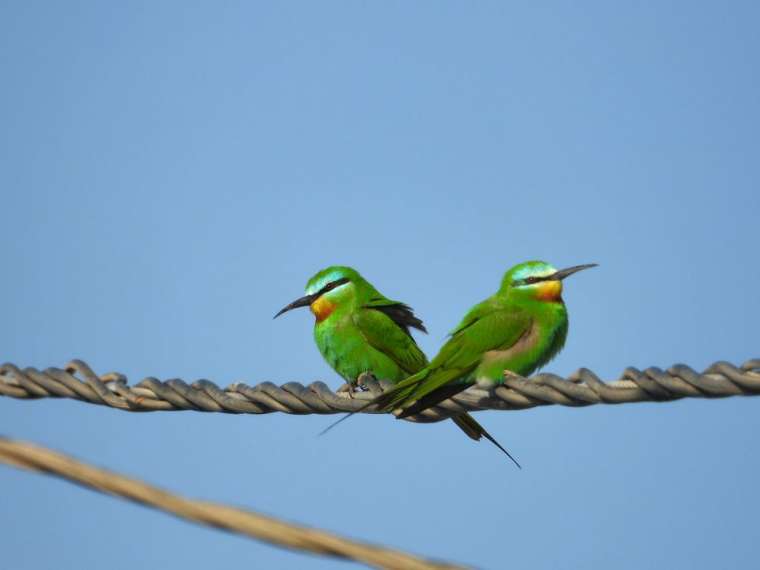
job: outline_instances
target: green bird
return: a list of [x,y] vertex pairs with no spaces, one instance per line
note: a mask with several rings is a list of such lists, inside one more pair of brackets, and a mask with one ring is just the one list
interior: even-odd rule
[[[354,386],[362,373],[369,372],[377,378],[398,382],[425,369],[429,362],[411,335],[410,327],[427,332],[422,322],[408,305],[386,298],[354,269],[343,266],[332,266],[318,272],[306,284],[306,295],[292,302],[279,311],[275,318],[292,309],[309,306],[315,317],[314,338],[320,352],[329,365],[347,382],[350,388]],[[504,453],[509,454],[471,415],[464,413],[452,418],[458,427],[474,440],[485,437],[501,449]]]
[[[452,332],[449,339],[426,367],[400,382],[368,403],[366,407],[374,405],[401,418],[416,414],[460,392],[479,380],[503,382],[505,371],[526,377],[550,361],[563,347],[568,333],[568,315],[562,296],[562,280],[576,272],[597,266],[591,263],[558,270],[544,261],[529,261],[516,265],[507,271],[497,293],[474,306]],[[330,428],[354,414],[350,413],[337,421]]]

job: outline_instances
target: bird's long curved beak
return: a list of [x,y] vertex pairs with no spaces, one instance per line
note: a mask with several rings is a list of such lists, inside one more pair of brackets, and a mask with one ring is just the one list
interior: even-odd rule
[[557,271],[551,278],[553,280],[562,280],[571,275],[580,271],[598,266],[595,262],[591,264],[585,264],[571,267],[561,270]]
[[308,306],[316,299],[316,295],[306,295],[292,302],[284,307],[272,318],[276,318],[275,319],[284,313],[296,308]]

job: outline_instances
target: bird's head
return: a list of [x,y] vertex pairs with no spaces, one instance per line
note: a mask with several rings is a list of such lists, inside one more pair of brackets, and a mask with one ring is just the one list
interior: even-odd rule
[[358,293],[366,287],[370,287],[357,271],[352,268],[344,266],[332,266],[318,272],[307,282],[304,296],[288,304],[276,314],[274,319],[286,312],[296,308],[308,306],[318,322],[325,321],[338,307],[351,306],[356,298]]
[[562,280],[576,272],[596,266],[598,264],[587,264],[575,266],[560,270],[543,261],[528,261],[514,266],[505,273],[499,292],[505,293],[527,299],[550,302],[561,301],[562,287]]

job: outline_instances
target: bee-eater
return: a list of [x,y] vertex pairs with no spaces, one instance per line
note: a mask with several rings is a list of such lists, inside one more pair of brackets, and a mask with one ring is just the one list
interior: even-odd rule
[[[452,332],[449,339],[426,367],[392,387],[368,403],[366,407],[374,405],[401,418],[416,414],[456,394],[481,379],[503,383],[505,371],[526,377],[550,361],[564,346],[568,329],[568,315],[562,296],[562,280],[579,271],[596,266],[592,264],[581,265],[559,270],[543,261],[529,261],[517,265],[508,270],[504,276],[499,289],[494,295],[474,306]],[[352,415],[348,414],[333,425]]]
[[[306,283],[306,295],[287,305],[276,314],[275,318],[292,309],[309,306],[315,317],[314,336],[318,349],[327,362],[350,386],[354,386],[362,373],[370,372],[377,378],[398,382],[424,369],[429,362],[410,334],[410,327],[427,332],[422,322],[408,305],[386,298],[354,269],[343,266],[332,266],[318,272]],[[475,441],[484,436],[509,456],[508,452],[469,414],[465,413],[452,418],[458,427]]]

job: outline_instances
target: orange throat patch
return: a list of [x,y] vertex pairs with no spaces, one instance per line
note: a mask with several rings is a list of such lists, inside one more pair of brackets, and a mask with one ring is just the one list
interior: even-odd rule
[[561,281],[546,281],[541,283],[537,290],[536,298],[543,301],[552,302],[561,300],[562,289],[562,285]]
[[331,302],[324,297],[320,297],[310,305],[310,309],[316,318],[317,322],[320,322],[329,317],[336,307],[336,305]]

